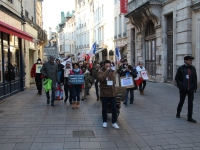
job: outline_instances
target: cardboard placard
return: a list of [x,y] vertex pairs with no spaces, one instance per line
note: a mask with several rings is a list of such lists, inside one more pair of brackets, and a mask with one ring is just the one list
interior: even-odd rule
[[71,84],[83,84],[84,82],[84,75],[82,74],[70,74],[68,77],[68,83]]
[[127,77],[123,76],[125,77],[120,77],[120,81],[121,87],[131,88],[135,87],[135,86],[134,82],[133,77],[129,76],[131,77]]
[[140,74],[143,80],[149,80],[149,76],[147,71],[145,70],[146,71],[141,71]]
[[36,73],[42,73],[40,71],[43,65],[41,64],[36,64]]

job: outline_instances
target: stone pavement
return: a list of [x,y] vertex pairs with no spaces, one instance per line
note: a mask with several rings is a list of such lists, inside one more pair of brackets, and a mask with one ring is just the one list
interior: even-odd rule
[[[45,93],[40,97],[36,92],[35,88],[32,88],[23,92],[19,93],[0,102],[0,150],[30,150],[46,149],[50,150],[73,149],[91,149],[95,150],[102,149],[141,150],[178,150],[200,150],[200,118],[199,112],[200,108],[200,93],[195,94],[194,109],[194,114],[193,116],[199,123],[195,124],[186,121],[187,117],[187,101],[185,104],[180,119],[175,118],[177,103],[178,105],[178,89],[172,85],[148,82],[147,85],[144,96],[140,96],[138,91],[135,91],[135,99],[134,104],[126,106],[122,106],[120,115],[118,118],[118,122],[120,129],[116,130],[111,127],[111,114],[108,115],[108,128],[102,128],[101,107],[101,102],[96,100],[94,93],[94,89],[90,90],[91,95],[83,102],[81,102],[81,108],[77,110],[72,110],[68,102],[65,105],[63,101],[55,101],[56,108],[46,105]],[[85,133],[80,135],[73,134],[73,131],[82,131]],[[92,135],[88,136],[86,130],[94,131],[94,136]],[[85,135],[87,137],[80,137]]]

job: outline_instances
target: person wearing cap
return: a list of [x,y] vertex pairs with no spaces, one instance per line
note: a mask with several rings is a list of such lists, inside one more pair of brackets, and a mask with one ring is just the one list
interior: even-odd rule
[[179,105],[178,103],[176,118],[180,118],[180,114],[187,94],[188,98],[188,112],[187,117],[188,117],[187,121],[195,123],[197,123],[197,121],[192,118],[193,110],[193,104],[194,96],[194,92],[197,92],[197,77],[196,70],[194,66],[192,66],[192,62],[194,58],[195,57],[189,56],[185,56],[184,59],[184,64],[178,68],[175,78],[175,79],[177,83],[177,87],[179,88],[180,98]]
[[100,69],[100,64],[97,63],[95,68],[93,69],[92,78],[95,84],[96,96],[97,96],[97,100],[98,102],[100,98],[99,95],[99,86],[98,85],[99,81],[97,77],[97,75]]
[[[51,91],[52,91],[51,94],[52,92],[51,99],[51,106],[55,107],[54,103],[55,99],[55,93],[56,81],[59,85],[60,83],[60,81],[58,77],[58,66],[54,61],[55,58],[52,56],[50,56],[50,58],[48,62],[44,63],[44,64],[40,71],[41,71],[41,72],[44,77],[44,78],[48,78],[52,80],[52,84]],[[50,97],[49,92],[46,92],[47,102],[48,105],[50,102]]]
[[39,95],[42,95],[42,74],[40,72],[36,72],[36,68],[39,67],[41,67],[42,63],[40,58],[38,58],[36,63],[32,66],[31,72],[30,75],[31,73],[31,78],[35,78],[36,85],[38,92]]

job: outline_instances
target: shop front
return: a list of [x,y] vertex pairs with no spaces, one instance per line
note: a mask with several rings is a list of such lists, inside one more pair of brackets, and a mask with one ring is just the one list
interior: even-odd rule
[[0,99],[2,99],[6,97],[14,94],[20,91],[23,91],[25,86],[25,82],[24,53],[22,43],[23,39],[27,40],[32,41],[32,37],[26,33],[5,23],[0,21],[0,72]]

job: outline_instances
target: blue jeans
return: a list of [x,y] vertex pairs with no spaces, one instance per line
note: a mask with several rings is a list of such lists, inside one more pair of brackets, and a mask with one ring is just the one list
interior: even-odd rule
[[97,98],[99,98],[99,91],[98,82],[95,82],[95,86],[96,94]]
[[128,95],[130,91],[130,102],[133,102],[134,100],[134,92],[133,88],[128,88],[130,89],[126,89],[126,93],[125,100],[126,104],[128,101]]
[[72,95],[73,101],[80,101],[80,95],[81,89],[81,85],[73,85],[72,88]]
[[103,122],[107,122],[107,111],[108,101],[110,103],[112,111],[112,123],[116,123],[117,119],[116,106],[116,97],[101,97],[102,105],[102,110]]

